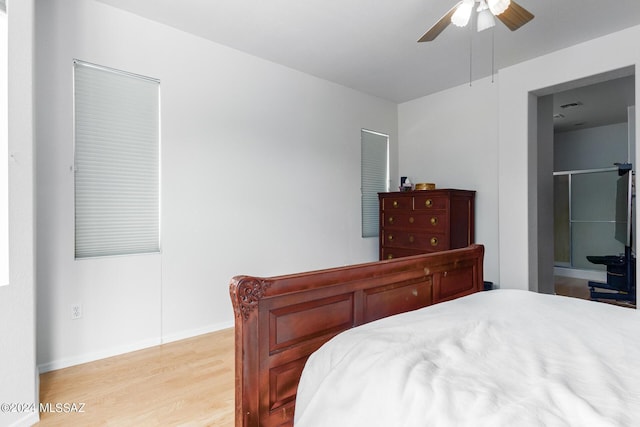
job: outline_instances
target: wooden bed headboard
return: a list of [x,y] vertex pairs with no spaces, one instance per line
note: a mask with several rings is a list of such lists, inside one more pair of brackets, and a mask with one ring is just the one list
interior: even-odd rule
[[381,318],[467,295],[483,289],[483,264],[484,246],[472,245],[467,248],[290,275],[267,278],[236,276],[230,282],[230,292],[235,314],[235,426],[275,426],[292,425],[298,381],[305,363],[310,354],[335,335],[345,330]]

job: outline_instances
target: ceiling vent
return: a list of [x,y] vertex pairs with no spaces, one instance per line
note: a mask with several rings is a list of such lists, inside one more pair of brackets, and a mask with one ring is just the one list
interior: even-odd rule
[[578,107],[582,105],[582,103],[578,101],[579,102],[573,102],[564,104],[560,106],[560,108],[565,109],[570,109]]

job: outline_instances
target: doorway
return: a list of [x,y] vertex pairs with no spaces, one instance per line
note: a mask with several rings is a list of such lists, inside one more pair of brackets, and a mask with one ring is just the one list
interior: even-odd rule
[[[617,194],[618,168],[615,163],[631,163],[635,172],[635,124],[633,119],[635,115],[635,78],[633,70],[621,71],[595,77],[584,84],[574,82],[558,88],[546,100],[547,104],[552,104],[553,118],[553,182],[552,186],[553,208],[552,228],[554,245],[553,260],[554,292],[584,298],[589,298],[588,281],[607,282],[607,266],[590,262],[586,257],[592,255],[624,255],[627,239],[621,239],[619,230],[627,227],[625,212],[627,205],[618,203],[625,198]],[[546,97],[540,97],[538,103],[544,103]]]

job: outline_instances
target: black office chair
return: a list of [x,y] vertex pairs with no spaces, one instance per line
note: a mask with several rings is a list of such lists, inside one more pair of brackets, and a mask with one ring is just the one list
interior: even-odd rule
[[606,299],[620,301],[626,301],[636,304],[636,285],[635,281],[636,265],[636,261],[630,247],[626,246],[624,255],[616,256],[587,256],[588,260],[593,263],[606,265],[607,271],[607,283],[593,281],[589,281],[588,285],[590,289],[590,296],[592,300]]

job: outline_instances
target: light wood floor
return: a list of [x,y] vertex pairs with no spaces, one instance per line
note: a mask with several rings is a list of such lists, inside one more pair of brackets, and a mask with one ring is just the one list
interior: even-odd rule
[[89,363],[42,374],[40,378],[40,402],[45,403],[77,404],[84,403],[84,413],[63,413],[45,412],[40,414],[42,420],[35,426],[218,426],[225,427],[234,425],[234,339],[233,328]]
[[[588,280],[579,279],[560,276],[554,276],[555,286],[555,294],[566,296],[590,300],[590,293],[588,285]],[[629,302],[610,300],[602,300],[601,302],[618,305],[631,308],[635,308],[637,306]]]
[[590,299],[590,294],[589,289],[587,284],[588,282],[587,280],[572,278],[561,276],[554,276],[555,286],[555,290],[556,294],[565,296],[569,296],[584,299]]
[[[65,413],[43,412],[38,427],[57,426],[210,426],[231,427],[234,423],[234,339],[233,328],[85,364],[42,374],[40,378],[40,399],[41,403],[84,404],[83,413]],[[556,294],[589,299],[589,292],[586,281],[556,276]]]

